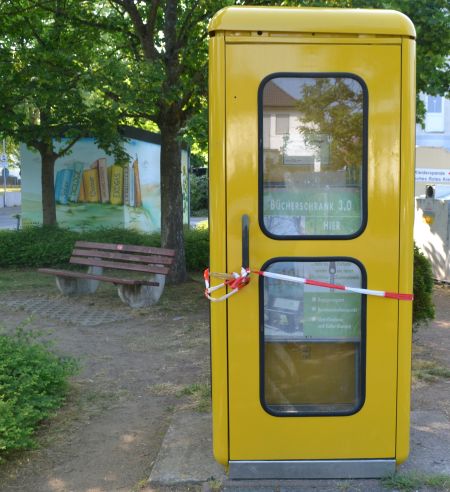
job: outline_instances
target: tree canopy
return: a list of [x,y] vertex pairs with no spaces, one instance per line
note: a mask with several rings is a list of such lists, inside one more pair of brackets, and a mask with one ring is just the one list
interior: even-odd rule
[[83,136],[94,136],[103,148],[120,152],[120,138],[117,130],[118,108],[114,108],[113,102],[105,98],[100,90],[102,86],[102,49],[97,31],[93,28],[77,26],[66,17],[65,10],[69,7],[75,11],[82,9],[80,2],[56,0],[41,2],[29,0],[16,0],[0,2],[0,12],[2,20],[2,34],[0,38],[1,93],[0,104],[0,134],[7,135],[38,151],[42,160],[43,223],[56,224],[53,169],[55,160],[68,153],[76,142]]
[[[120,153],[120,138],[116,128],[121,122],[160,130],[161,135],[161,168],[162,246],[177,249],[177,260],[172,276],[175,281],[182,281],[186,275],[183,243],[180,139],[186,136],[204,152],[206,145],[207,64],[207,24],[216,11],[225,6],[235,4],[257,4],[373,8],[390,8],[402,11],[414,21],[417,32],[417,90],[433,95],[448,95],[450,39],[448,0],[310,0],[294,1],[166,0],[0,0],[2,31],[0,35],[0,111],[0,133],[21,141],[39,151],[42,158],[42,175],[44,223],[54,223],[56,219],[53,189],[53,169],[55,160],[69,151],[79,138],[88,135],[94,136],[103,148]],[[425,114],[423,105],[419,100],[418,109],[419,120]]]

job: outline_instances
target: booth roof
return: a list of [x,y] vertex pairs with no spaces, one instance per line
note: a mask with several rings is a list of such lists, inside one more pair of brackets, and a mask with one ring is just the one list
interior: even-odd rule
[[408,17],[401,13],[393,10],[323,8],[253,7],[231,7],[225,8],[216,13],[209,25],[209,32],[224,31],[277,32],[338,34],[399,36],[416,37],[414,25]]

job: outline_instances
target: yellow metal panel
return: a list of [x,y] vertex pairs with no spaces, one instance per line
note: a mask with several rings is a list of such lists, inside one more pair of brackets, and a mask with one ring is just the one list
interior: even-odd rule
[[210,22],[209,31],[230,31],[279,32],[336,33],[382,35],[404,36],[415,37],[415,29],[410,19],[400,12],[389,10],[357,9],[264,7],[228,7],[218,12]]
[[[231,45],[226,48],[227,70],[226,99],[227,129],[227,261],[229,270],[238,270],[241,260],[241,216],[245,213],[250,216],[250,265],[257,269],[270,258],[284,256],[347,256],[359,259],[367,269],[369,288],[394,291],[398,289],[399,229],[400,95],[400,61],[401,51],[399,46],[330,46],[274,45],[262,46]],[[263,234],[258,226],[257,133],[257,89],[262,79],[271,72],[350,72],[360,76],[367,83],[369,94],[369,161],[368,194],[369,221],[364,234],[354,240],[316,241],[274,241]],[[379,298],[369,298],[367,304],[367,342],[366,401],[361,411],[350,417],[326,417],[276,418],[265,412],[259,403],[259,343],[258,282],[254,280],[241,293],[230,300],[228,309],[230,401],[230,459],[335,459],[395,457],[397,341],[398,302]]]
[[[288,44],[330,44],[330,35],[326,34],[321,35],[315,34],[297,34],[293,33],[288,35],[282,33],[279,35],[270,34],[270,37],[265,37],[250,35],[247,33],[235,33],[225,32],[225,42],[228,44],[259,44],[268,42],[279,45]],[[392,44],[401,45],[403,37],[371,37],[367,36],[353,37],[343,37],[343,34],[335,34],[336,42],[340,44],[367,45],[369,40],[371,45],[387,45]]]
[[[400,251],[399,274],[399,291],[404,292],[413,292],[413,236],[414,202],[415,122],[415,42],[408,40],[404,40],[402,50],[402,128],[400,210]],[[411,381],[412,318],[412,303],[401,303],[399,311],[398,371],[398,381],[397,436],[396,458],[398,463],[402,463],[408,457],[409,451],[410,403]]]
[[[210,258],[210,271],[223,272],[227,271],[226,256],[226,216],[225,195],[226,191],[225,148],[224,144],[225,138],[225,47],[223,35],[217,35],[210,41],[210,53],[209,82],[210,92],[214,95],[209,102],[210,137],[209,142],[209,165],[210,182],[209,198],[210,207],[209,216],[214,218],[209,225],[211,241]],[[211,353],[212,387],[213,440],[214,456],[219,463],[227,466],[229,458],[228,441],[228,379],[227,322],[226,303],[211,304]]]

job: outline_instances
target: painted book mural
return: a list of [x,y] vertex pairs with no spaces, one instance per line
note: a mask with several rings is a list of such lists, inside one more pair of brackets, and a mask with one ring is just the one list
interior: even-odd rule
[[[147,141],[134,138],[129,138],[123,146],[130,157],[128,164],[116,164],[113,157],[107,155],[95,144],[94,139],[86,138],[76,143],[71,154],[57,160],[55,167],[55,197],[58,225],[78,231],[106,227],[121,227],[150,232],[159,230],[161,218],[160,199],[160,172],[159,168],[160,148],[157,135],[146,132],[139,132]],[[37,224],[42,223],[41,168],[39,155],[29,149],[25,145],[21,145],[22,173],[22,220],[24,225]],[[182,172],[180,178],[182,180],[184,219],[185,224],[189,221],[187,192],[188,188],[188,151],[182,150]]]

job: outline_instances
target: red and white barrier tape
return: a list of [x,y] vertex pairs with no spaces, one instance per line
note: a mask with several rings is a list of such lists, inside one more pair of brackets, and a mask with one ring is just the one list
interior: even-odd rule
[[[213,302],[218,302],[223,301],[235,294],[246,285],[247,285],[250,280],[250,270],[241,268],[241,274],[234,272],[231,274],[227,274],[211,273],[210,275],[209,269],[205,269],[204,273],[205,289],[205,297]],[[222,288],[228,287],[233,290],[218,298],[213,298],[210,294]],[[226,280],[222,283],[213,287],[210,287],[210,276],[214,276],[220,278],[225,278]]]
[[[315,280],[275,273],[273,272],[256,270],[252,271],[248,269],[241,268],[241,273],[224,274],[210,273],[208,268],[204,271],[205,287],[205,295],[211,302],[219,302],[227,299],[236,293],[249,283],[250,279],[250,273],[254,273],[265,277],[308,285],[312,285],[324,288],[332,289],[361,294],[389,298],[401,301],[412,301],[414,298],[413,294],[398,293],[392,292],[374,290],[333,284]],[[218,298],[214,298],[210,294],[222,288],[228,287],[232,289],[230,292]],[[223,283],[210,288],[209,276],[213,276],[226,279]]]
[[333,284],[315,280],[281,274],[265,271],[253,271],[251,272],[265,277],[288,281],[302,284],[318,286],[324,288],[339,290],[362,294],[408,301],[412,301],[414,297],[412,294],[406,294],[374,290]]

